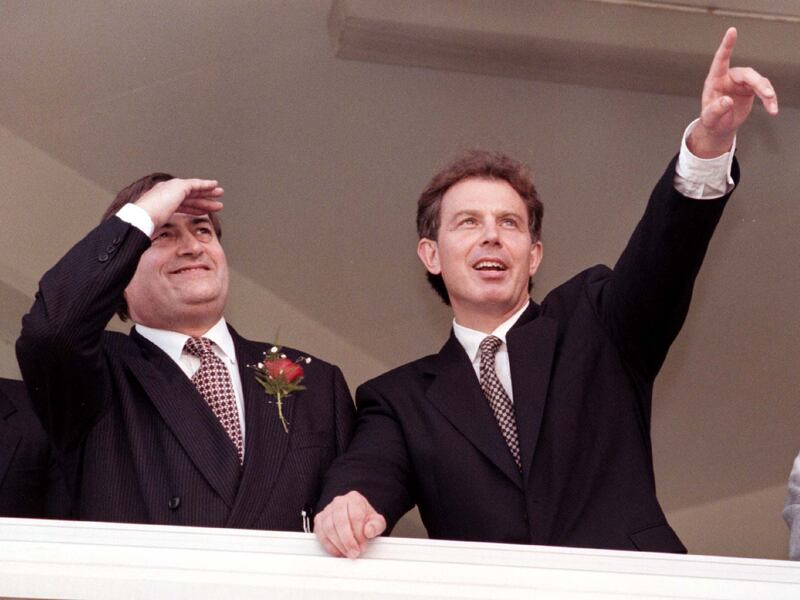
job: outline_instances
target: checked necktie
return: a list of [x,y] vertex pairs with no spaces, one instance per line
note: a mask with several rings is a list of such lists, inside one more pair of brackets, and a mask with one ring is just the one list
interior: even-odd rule
[[521,470],[521,465],[518,436],[513,404],[498,378],[495,369],[495,356],[502,342],[497,336],[486,336],[479,346],[480,354],[480,386],[494,414],[502,434],[517,465]]
[[206,338],[189,338],[185,344],[186,351],[200,359],[200,367],[192,377],[192,381],[200,394],[210,407],[220,422],[236,448],[240,463],[243,464],[243,447],[238,410],[230,375],[222,360],[215,354],[212,348],[212,342]]

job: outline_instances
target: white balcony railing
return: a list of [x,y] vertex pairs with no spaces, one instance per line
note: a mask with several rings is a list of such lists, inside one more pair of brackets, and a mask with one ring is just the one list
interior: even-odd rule
[[657,554],[479,543],[464,543],[396,538],[380,539],[372,544],[364,557],[355,561],[327,557],[311,534],[16,519],[0,519],[0,598],[167,598],[200,600],[208,598],[308,599],[423,598],[520,598],[541,600],[560,599],[731,599],[798,600],[800,596],[800,565],[785,561]]

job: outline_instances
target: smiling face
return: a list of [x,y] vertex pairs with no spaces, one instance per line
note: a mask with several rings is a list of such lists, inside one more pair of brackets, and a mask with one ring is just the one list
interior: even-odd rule
[[542,246],[540,242],[532,242],[526,206],[516,191],[504,180],[469,178],[460,181],[448,189],[442,197],[440,211],[440,224],[436,240],[422,238],[418,245],[418,255],[430,273],[442,275],[456,320],[461,325],[489,333],[521,307],[528,299],[528,282],[537,269],[542,257]]
[[176,331],[194,336],[201,336],[220,319],[223,313],[228,293],[228,271],[225,253],[219,242],[210,219],[206,216],[199,217],[176,212],[167,223],[154,231],[151,246],[141,257],[134,276],[124,292],[131,318],[136,322],[151,327]]

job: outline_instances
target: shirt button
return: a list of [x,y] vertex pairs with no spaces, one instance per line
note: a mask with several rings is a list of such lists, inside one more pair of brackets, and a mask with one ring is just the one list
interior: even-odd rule
[[169,509],[174,510],[176,510],[180,505],[181,501],[180,497],[176,496],[173,497],[169,499],[168,505]]
[[101,262],[105,262],[108,261],[109,257],[110,256],[106,253],[103,253],[98,256],[98,260]]

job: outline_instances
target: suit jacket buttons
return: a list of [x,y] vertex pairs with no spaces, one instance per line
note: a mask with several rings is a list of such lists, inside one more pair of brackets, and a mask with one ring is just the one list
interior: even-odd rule
[[106,253],[110,254],[114,252],[116,248],[117,247],[113,244],[110,244],[106,249]]
[[179,496],[175,496],[169,499],[168,506],[170,510],[175,510],[179,508],[181,501],[180,497]]
[[104,262],[108,261],[109,257],[109,254],[105,253],[101,253],[98,257],[99,262]]

